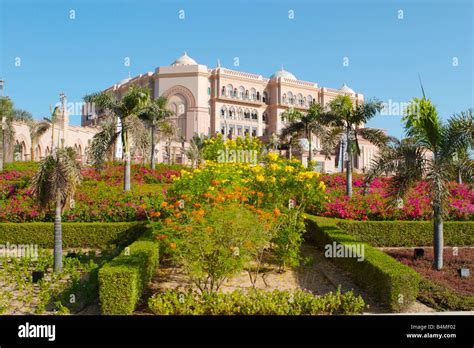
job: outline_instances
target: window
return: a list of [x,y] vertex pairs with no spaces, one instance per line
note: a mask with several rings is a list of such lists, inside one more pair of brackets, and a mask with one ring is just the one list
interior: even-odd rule
[[225,124],[221,124],[221,134],[224,135],[225,135]]
[[289,91],[288,96],[289,104],[292,105],[294,104],[294,97],[291,91],[290,93]]
[[251,88],[250,92],[250,96],[252,100],[256,100],[257,98],[257,94],[255,88]]
[[252,135],[253,137],[257,136],[257,128],[253,127],[252,130]]
[[285,103],[286,105],[287,101],[287,95],[285,94],[283,94],[282,99],[282,103]]
[[269,102],[269,100],[267,92],[263,92],[263,96],[262,100],[263,102],[268,104]]
[[242,108],[239,108],[238,111],[238,118],[239,120],[243,120],[244,117]]
[[258,114],[256,110],[253,110],[251,116],[252,120],[258,120]]
[[245,99],[249,99],[249,92],[247,89],[245,92]]
[[257,100],[260,101],[260,94],[257,90]]
[[242,130],[242,126],[238,126],[237,129],[237,136],[242,136],[243,135],[242,132],[243,128]]
[[267,122],[267,115],[265,111],[262,115],[262,120],[263,122]]
[[237,88],[234,88],[233,98],[234,97],[238,97],[238,93]]
[[229,116],[231,119],[235,119],[235,108],[233,107],[231,107],[229,111]]
[[211,87],[208,87],[208,95],[211,95]]
[[[226,90],[228,94],[228,97],[232,97],[233,91],[233,86],[230,84],[229,83],[226,87]],[[226,95],[227,97],[227,94]]]
[[250,127],[245,127],[244,134],[245,135],[249,135],[250,133]]
[[221,96],[225,96],[226,94],[226,87],[222,87],[221,92]]
[[249,109],[246,109],[244,113],[244,119],[249,119],[251,118],[251,114]]
[[245,90],[243,86],[240,86],[239,89],[239,95],[241,99],[244,99],[245,95]]

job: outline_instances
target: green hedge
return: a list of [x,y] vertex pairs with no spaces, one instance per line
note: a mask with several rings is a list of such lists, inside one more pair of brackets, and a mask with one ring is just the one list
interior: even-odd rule
[[461,295],[450,289],[427,279],[423,279],[420,284],[420,289],[418,297],[419,301],[439,311],[470,311],[474,310],[474,296],[470,295]]
[[[433,246],[433,223],[429,221],[363,221],[337,220],[337,226],[348,233],[354,236],[360,241],[369,243],[374,246],[381,247],[402,247],[429,246]],[[444,222],[444,244],[447,246],[474,246],[474,222]]]
[[352,291],[341,293],[339,288],[335,293],[330,292],[320,296],[316,296],[308,292],[300,290],[293,291],[281,290],[268,291],[252,289],[247,292],[238,290],[228,293],[208,293],[200,294],[191,292],[183,293],[172,290],[156,294],[149,300],[148,305],[151,312],[157,315],[308,315],[331,314],[357,314],[362,312],[366,306],[362,298],[354,295]]
[[350,257],[331,258],[336,264],[350,273],[356,283],[370,295],[392,310],[397,312],[402,310],[417,299],[418,292],[418,288],[420,280],[419,274],[410,268],[398,262],[388,255],[376,249],[365,243],[358,241],[355,237],[348,234],[341,230],[337,225],[337,220],[333,219],[307,216],[307,232],[306,239],[313,242],[320,247],[324,249],[326,245],[336,243],[337,245],[341,244],[352,245],[364,245],[364,258],[361,262],[356,258]]
[[147,284],[150,280],[159,262],[159,251],[157,242],[142,240],[133,243],[122,251],[122,253],[100,269],[99,274],[99,298],[103,314],[118,315],[132,314]]
[[[145,223],[137,222],[103,223],[104,222],[81,223],[67,222],[62,224],[63,246],[65,248],[85,247],[92,248],[102,248],[115,245],[126,245],[134,241],[145,232],[147,228]],[[0,223],[0,244],[36,244],[40,247],[53,248],[54,242],[54,223],[36,222],[31,223]]]

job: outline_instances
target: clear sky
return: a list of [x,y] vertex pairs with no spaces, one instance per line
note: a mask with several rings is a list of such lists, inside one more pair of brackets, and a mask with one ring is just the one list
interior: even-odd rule
[[[283,65],[299,79],[315,82],[320,86],[338,88],[344,83],[369,98],[374,97],[387,102],[391,99],[395,114],[397,105],[421,94],[418,78],[420,73],[427,94],[438,107],[440,115],[444,118],[473,106],[473,6],[471,0],[409,0],[405,1],[375,0],[334,0],[330,1],[310,0],[228,0],[210,1],[184,0],[162,1],[140,0],[42,0],[0,0],[0,78],[6,80],[5,93],[13,99],[16,107],[29,110],[37,119],[48,115],[49,105],[57,103],[61,91],[65,91],[69,102],[80,103],[85,94],[103,89],[127,77],[154,70],[157,66],[168,65],[185,51],[200,63],[214,68],[218,57],[224,67],[269,76]],[[393,135],[400,136],[402,131],[400,115],[379,115],[368,125],[386,129]],[[79,116],[73,116],[72,123],[79,124]],[[234,66],[234,57],[239,59],[240,66]],[[127,56],[130,60],[130,66],[123,65]],[[348,58],[349,66],[344,66],[344,57]],[[180,10],[184,10],[184,19],[180,19]]]

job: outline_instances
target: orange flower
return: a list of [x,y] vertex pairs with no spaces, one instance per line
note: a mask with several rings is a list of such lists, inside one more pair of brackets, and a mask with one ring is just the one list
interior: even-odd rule
[[159,212],[151,212],[150,215],[152,217],[160,217],[161,215],[162,214],[158,211]]
[[180,218],[182,214],[179,212],[177,212],[173,215],[177,218]]
[[257,192],[257,196],[260,198],[262,198],[264,195],[264,193],[262,192]]
[[195,208],[200,208],[201,206],[202,205],[198,203],[194,203],[193,206]]
[[173,243],[169,243],[169,247],[172,249],[176,249],[176,243],[172,242]]
[[171,218],[170,219],[169,217],[165,219],[164,222],[167,226],[168,225],[172,224],[172,222],[173,222]]
[[162,202],[161,204],[161,208],[166,208],[168,205],[168,203],[166,202]]
[[168,236],[162,234],[160,235],[155,236],[155,239],[160,240],[166,239],[167,237]]
[[281,212],[279,208],[275,208],[274,211],[273,210],[275,216],[278,217],[281,215]]
[[212,197],[212,194],[207,192],[203,194],[203,197],[208,198]]
[[182,194],[181,197],[184,201],[185,200],[189,197],[185,194]]
[[214,186],[218,186],[220,183],[220,181],[214,179],[214,180],[211,181],[211,185]]

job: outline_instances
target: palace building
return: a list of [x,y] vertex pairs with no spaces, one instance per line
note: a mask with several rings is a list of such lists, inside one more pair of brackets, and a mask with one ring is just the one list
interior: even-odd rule
[[[152,97],[165,96],[168,100],[168,106],[174,113],[174,118],[179,130],[179,140],[173,143],[175,158],[178,162],[185,162],[181,148],[187,144],[194,134],[214,135],[220,133],[233,138],[248,135],[261,138],[265,143],[272,134],[278,134],[287,123],[281,114],[291,107],[305,112],[313,101],[325,106],[338,95],[348,95],[355,104],[364,103],[364,96],[354,91],[344,84],[340,89],[321,87],[316,83],[300,80],[296,76],[282,68],[268,78],[261,75],[233,70],[221,67],[219,63],[212,69],[198,62],[185,53],[168,66],[159,67],[154,71],[123,80],[107,89],[120,98],[132,84],[148,87]],[[340,157],[337,148],[330,161],[318,153],[320,146],[318,139],[313,137],[313,158],[318,162],[320,170],[327,172],[335,172],[340,164]],[[378,148],[362,138],[360,156],[355,156],[353,163],[356,171],[362,171],[369,166],[371,160]],[[83,114],[82,126],[90,126],[99,119],[100,115]],[[158,143],[156,153],[158,161],[164,160],[165,152],[158,150],[165,148]],[[305,162],[307,151],[300,156]]]

